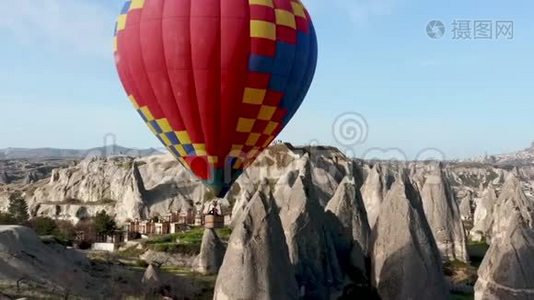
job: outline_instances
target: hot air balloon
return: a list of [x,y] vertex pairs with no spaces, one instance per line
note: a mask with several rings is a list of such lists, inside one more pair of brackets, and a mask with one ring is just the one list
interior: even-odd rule
[[220,197],[224,196],[233,182],[275,138],[295,114],[307,94],[315,72],[317,60],[317,39],[310,15],[300,0],[132,0],[126,2],[116,24],[114,47],[115,60],[119,76],[126,92],[133,105],[153,133],[180,162],[208,185]]

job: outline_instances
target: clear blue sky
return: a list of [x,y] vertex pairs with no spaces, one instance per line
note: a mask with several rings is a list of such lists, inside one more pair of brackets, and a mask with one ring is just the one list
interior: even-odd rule
[[[429,148],[437,148],[449,158],[462,158],[486,153],[500,153],[526,148],[534,138],[534,5],[532,0],[501,1],[461,0],[444,1],[372,0],[304,0],[313,16],[320,43],[319,65],[314,83],[303,106],[280,138],[298,144],[311,143],[332,144],[359,156],[371,149],[377,153],[395,147],[412,159],[419,151]],[[118,0],[4,0],[0,9],[0,102],[4,111],[0,120],[0,147],[38,147],[87,148],[102,145],[102,139],[108,133],[114,134],[119,144],[132,147],[160,146],[142,123],[125,96],[116,74],[111,51],[111,42],[115,19],[123,2]],[[453,40],[452,23],[456,20],[514,20],[514,40]],[[338,144],[332,130],[336,117],[347,112],[361,113],[368,125],[367,139],[361,144],[348,148]],[[445,36],[438,40],[429,39],[425,30],[428,22],[435,19],[443,21],[446,27]]]

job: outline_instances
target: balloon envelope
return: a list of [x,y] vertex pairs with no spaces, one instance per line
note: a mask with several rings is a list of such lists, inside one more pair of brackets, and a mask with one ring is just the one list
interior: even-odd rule
[[118,73],[129,98],[144,121],[155,135],[180,162],[211,187],[218,196],[223,196],[242,171],[271,143],[293,116],[303,101],[313,79],[317,61],[317,40],[310,16],[300,0],[134,0],[126,2],[116,24],[114,51]]

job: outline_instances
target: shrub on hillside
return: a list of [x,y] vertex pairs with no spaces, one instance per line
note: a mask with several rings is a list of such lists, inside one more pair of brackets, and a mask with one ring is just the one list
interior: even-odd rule
[[8,213],[0,212],[0,225],[14,225],[16,224],[14,218]]
[[9,196],[9,202],[8,213],[13,219],[14,224],[21,225],[25,224],[29,220],[28,206],[24,198],[21,193],[17,192]]
[[30,220],[28,225],[31,228],[35,231],[37,235],[41,236],[54,235],[57,231],[58,227],[55,220],[52,219],[48,217],[37,217]]
[[62,243],[71,246],[75,240],[76,238],[76,232],[75,227],[71,222],[64,220],[59,220],[55,222],[57,226],[56,233],[55,231],[54,236]]
[[28,226],[34,230],[37,235],[44,236],[53,236],[57,242],[66,246],[71,246],[76,238],[76,231],[74,226],[71,222],[64,220],[55,220],[48,217],[37,217],[32,219],[28,222]]
[[93,221],[95,233],[99,235],[110,235],[117,229],[117,225],[114,219],[110,216],[103,210],[100,212],[95,216]]

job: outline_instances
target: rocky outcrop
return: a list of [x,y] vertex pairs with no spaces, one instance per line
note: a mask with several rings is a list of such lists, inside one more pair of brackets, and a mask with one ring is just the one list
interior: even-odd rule
[[446,179],[446,176],[439,165],[431,165],[425,178],[421,193],[422,203],[427,220],[431,228],[442,257],[445,260],[458,260],[466,262],[468,258],[466,246],[466,238],[458,206],[451,189]]
[[147,285],[156,286],[160,284],[160,279],[158,274],[155,268],[152,264],[149,264],[145,272],[141,281],[141,283]]
[[381,206],[378,218],[372,232],[372,280],[382,299],[448,299],[448,292],[441,268],[441,262],[439,252],[424,214],[419,193],[406,177],[396,181],[384,200]]
[[491,228],[491,243],[502,236],[506,231],[509,226],[510,218],[517,210],[522,215],[523,219],[528,220],[530,219],[530,211],[532,211],[531,199],[526,196],[522,189],[522,185],[518,177],[517,171],[509,174],[493,209],[493,214]]
[[199,180],[192,179],[188,172],[176,161],[169,155],[158,155],[144,158],[117,157],[105,158],[89,158],[74,166],[53,171],[49,183],[36,189],[28,202],[32,211],[37,215],[45,215],[50,217],[66,219],[76,222],[83,216],[87,215],[92,216],[96,212],[103,210],[114,216],[120,221],[157,215],[164,215],[182,208],[192,208],[197,200],[199,206],[204,200],[213,198]]
[[469,192],[461,198],[459,206],[459,210],[462,222],[463,221],[472,221],[473,219],[472,202],[473,204],[473,196],[472,192]]
[[265,188],[256,193],[247,205],[239,221],[233,230],[223,264],[220,269],[215,288],[214,300],[245,299],[257,299],[261,300],[274,299],[298,299],[298,290],[284,235],[284,231],[272,194]]
[[356,189],[356,185],[354,177],[347,176],[339,185],[337,190],[333,197],[328,203],[325,210],[332,212],[343,227],[352,238],[357,245],[362,250],[365,255],[368,255],[370,230],[366,212],[363,201],[361,197],[360,191]]
[[334,194],[341,180],[348,174],[352,172],[353,165],[350,159],[343,155],[339,150],[329,147],[313,147],[295,148],[288,144],[278,144],[267,149],[259,156],[253,164],[246,169],[236,182],[226,197],[227,202],[233,206],[233,215],[239,214],[259,187],[266,180],[270,186],[275,186],[280,179],[295,171],[309,173],[308,183],[310,191],[318,201],[320,205],[324,207]]
[[495,155],[488,156],[488,155],[483,156],[473,159],[473,160],[478,162],[485,163],[504,165],[525,165],[534,163],[534,143],[532,143],[530,147],[525,149],[521,151],[511,153]]
[[473,220],[473,228],[471,229],[470,236],[471,240],[476,241],[482,241],[490,238],[491,231],[491,226],[493,222],[493,213],[494,207],[497,201],[497,196],[494,188],[490,186],[483,194],[476,204]]
[[[149,264],[152,264],[163,267],[173,267],[192,268],[195,260],[195,256],[190,255],[186,254],[175,253],[171,254],[166,252],[160,252],[152,250],[148,250],[138,257],[143,260]],[[142,245],[139,249],[143,249]],[[127,250],[127,248],[123,250]]]
[[91,295],[96,298],[97,291],[92,291],[94,281],[91,278],[84,270],[89,267],[89,262],[79,253],[59,247],[48,246],[42,243],[34,232],[29,228],[18,226],[0,226],[0,285],[16,285],[18,281],[24,281],[25,284],[33,284],[49,290],[57,290],[69,291],[74,294],[86,296]]
[[295,171],[289,173],[280,179],[276,187],[276,191],[274,195],[277,206],[280,207],[280,215],[289,251],[290,262],[295,266],[295,271],[299,287],[308,297],[327,297],[329,289],[340,285],[343,281],[343,277],[332,241],[329,237],[330,233],[324,230],[325,212],[318,200],[310,196],[305,182],[309,180],[309,174],[301,174]]
[[374,225],[380,209],[380,206],[388,190],[393,182],[393,178],[386,167],[379,164],[377,164],[369,169],[367,176],[360,190],[367,214],[369,225],[372,229]]
[[345,176],[352,173],[352,161],[336,148],[328,147],[309,147],[304,149],[304,151],[309,157],[310,164],[308,169],[310,173],[312,192],[322,206],[326,206],[327,203],[332,197],[338,188],[339,185]]
[[[313,299],[325,299],[342,290],[348,273],[355,273],[358,280],[364,277],[365,271],[363,264],[363,251],[357,242],[353,243],[352,233],[346,230],[340,220],[330,210],[326,212],[314,194],[314,190],[308,188],[311,174],[305,170],[301,173],[292,171],[278,181],[274,197],[277,205],[280,209],[279,213],[282,223],[289,251],[289,255],[292,263],[295,267],[295,272],[301,295]],[[336,207],[335,203],[331,206]]]
[[216,233],[214,229],[205,229],[203,236],[200,253],[196,258],[193,266],[194,270],[202,274],[216,274],[221,266],[223,261],[226,249],[226,245],[220,240]]
[[0,184],[9,184],[11,181],[9,175],[4,171],[0,171]]
[[39,180],[38,177],[35,172],[30,172],[32,171],[28,172],[26,176],[25,176],[23,181],[22,184],[26,184],[25,185],[33,183]]
[[516,177],[512,174],[508,179],[495,207],[495,217],[491,245],[478,271],[479,277],[475,287],[475,299],[510,299],[515,300],[534,299],[534,248],[534,201],[525,196]]
[[[257,185],[257,191],[253,194],[250,187],[240,190],[241,195],[234,205],[234,228],[240,228],[242,221],[252,217],[258,223],[262,215],[250,215],[250,208],[253,201],[259,197],[263,199],[273,198],[277,216],[281,222],[281,230],[288,253],[291,267],[294,271],[293,279],[296,283],[301,297],[312,299],[325,299],[340,294],[347,282],[355,282],[362,286],[368,282],[365,261],[367,250],[369,230],[362,201],[357,192],[355,181],[350,175],[340,181],[332,197],[326,201],[326,209],[323,205],[321,198],[316,195],[317,191],[312,184],[314,175],[308,154],[297,160],[297,168],[284,174],[273,183],[272,178],[266,178]],[[221,272],[226,264],[231,251],[234,235],[232,235]],[[264,270],[259,270],[265,273],[256,276],[269,276]],[[274,190],[272,197],[270,190]]]

